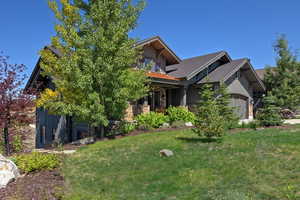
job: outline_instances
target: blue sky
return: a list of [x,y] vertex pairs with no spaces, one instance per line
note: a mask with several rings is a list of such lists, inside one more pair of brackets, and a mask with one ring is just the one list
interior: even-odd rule
[[[273,65],[275,61],[275,55],[272,46],[277,36],[282,33],[286,35],[293,49],[300,48],[300,30],[298,25],[300,17],[300,0],[294,0],[279,1],[273,0],[186,0],[148,0],[147,6],[141,16],[137,29],[130,34],[141,39],[157,35],[161,36],[170,47],[176,52],[179,57],[184,58],[201,55],[222,50],[226,50],[235,59],[245,57],[250,58],[252,63],[255,68],[263,68],[266,64]],[[51,36],[55,34],[53,29],[55,22],[54,16],[48,8],[46,0],[11,0],[1,2],[0,21],[1,32],[0,43],[0,50],[11,57],[11,63],[24,63],[28,68],[28,72],[31,72],[38,58],[38,51],[45,45],[49,43]]]

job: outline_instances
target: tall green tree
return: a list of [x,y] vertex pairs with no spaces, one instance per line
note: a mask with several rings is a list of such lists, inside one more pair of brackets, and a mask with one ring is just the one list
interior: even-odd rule
[[194,123],[195,127],[193,131],[200,136],[204,136],[208,138],[218,137],[222,137],[225,131],[225,121],[223,116],[222,115],[221,110],[216,97],[216,93],[213,88],[213,85],[209,84],[204,84],[201,88],[201,92],[199,92],[200,101],[198,102],[195,115],[196,115],[196,119]]
[[294,110],[300,105],[300,64],[297,60],[297,56],[293,53],[289,47],[288,42],[285,37],[286,36],[281,35],[278,39],[275,45],[274,44],[274,49],[277,55],[276,62],[276,67],[266,67],[266,73],[264,77],[264,81],[267,88],[268,93],[274,96],[276,105],[282,108],[286,108]]
[[261,108],[257,114],[257,119],[262,126],[276,126],[284,124],[281,116],[280,113],[280,108],[276,106],[276,98],[272,95],[268,95],[263,98],[263,108]]
[[140,57],[140,51],[135,46],[136,41],[128,36],[128,33],[136,27],[138,18],[144,6],[144,2],[140,2],[135,4],[130,0],[60,0],[60,4],[53,0],[48,2],[59,23],[55,26],[56,36],[52,38],[52,45],[60,52],[60,56],[55,55],[48,47],[41,51],[41,66],[44,76],[52,77],[56,89],[47,89],[41,93],[40,97],[37,102],[38,106],[41,106],[56,114],[63,115],[68,115],[87,122],[92,126],[107,125],[109,120],[114,119],[122,119],[129,102],[136,100],[144,96],[147,92],[145,71],[139,70],[133,68],[138,64]]

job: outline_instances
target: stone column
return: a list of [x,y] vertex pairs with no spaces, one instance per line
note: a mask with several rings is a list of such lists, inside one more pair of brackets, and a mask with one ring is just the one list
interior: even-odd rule
[[249,100],[248,104],[249,102],[248,111],[248,118],[249,120],[253,120],[254,116],[253,111],[253,100]]

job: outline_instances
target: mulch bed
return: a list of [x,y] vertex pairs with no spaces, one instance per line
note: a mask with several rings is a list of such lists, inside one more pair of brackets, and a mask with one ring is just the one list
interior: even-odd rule
[[59,200],[62,194],[64,181],[58,170],[51,171],[43,171],[29,174],[19,178],[15,181],[11,183],[4,189],[0,189],[0,200],[43,200],[41,199],[50,200]]

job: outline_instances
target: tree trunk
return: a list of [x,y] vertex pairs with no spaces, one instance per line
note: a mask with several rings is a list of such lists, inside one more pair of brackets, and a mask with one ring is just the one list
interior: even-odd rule
[[10,153],[10,148],[9,139],[8,126],[8,122],[5,122],[4,133],[4,138],[5,150],[5,154],[7,157]]

